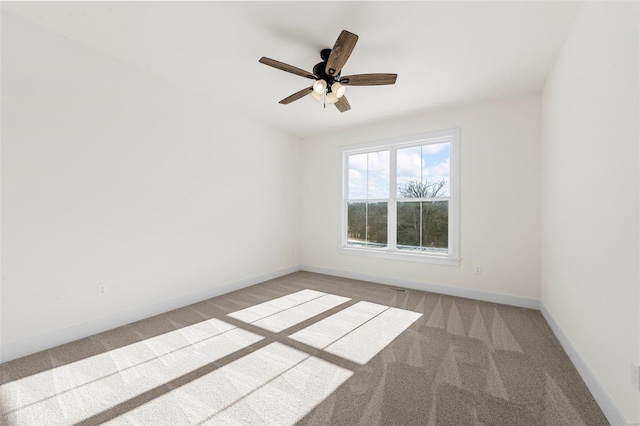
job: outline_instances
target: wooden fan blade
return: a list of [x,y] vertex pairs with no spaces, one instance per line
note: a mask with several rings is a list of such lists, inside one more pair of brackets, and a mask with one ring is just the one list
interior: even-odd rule
[[286,104],[285,105],[297,100],[309,94],[313,91],[313,86],[306,88],[299,91],[283,99],[278,103],[282,104]]
[[258,61],[264,64],[287,72],[307,78],[316,80],[318,78],[314,74],[299,68],[293,66],[270,58],[263,57]]
[[358,40],[358,36],[345,30],[343,30],[337,40],[328,58],[326,66],[326,72],[332,76],[339,74],[352,52]]
[[340,83],[345,85],[358,86],[388,85],[395,84],[397,78],[397,74],[389,74],[379,73],[377,74],[361,74],[357,75],[345,76],[340,78]]
[[351,109],[351,107],[348,101],[345,96],[343,96],[334,104],[339,111],[341,112],[345,112]]

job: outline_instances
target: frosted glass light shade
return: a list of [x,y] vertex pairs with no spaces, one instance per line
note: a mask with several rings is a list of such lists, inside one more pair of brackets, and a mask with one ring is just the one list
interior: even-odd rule
[[346,87],[338,82],[335,82],[331,87],[332,92],[338,97],[336,98],[340,98],[344,95],[346,91]]
[[314,91],[313,90],[310,94],[316,101],[320,101],[322,98],[322,94],[317,93]]
[[334,92],[329,92],[326,97],[326,103],[331,104],[332,104],[336,103],[339,99]]
[[314,82],[313,87],[313,91],[317,93],[318,94],[322,94],[327,88],[327,83],[325,80],[319,79]]

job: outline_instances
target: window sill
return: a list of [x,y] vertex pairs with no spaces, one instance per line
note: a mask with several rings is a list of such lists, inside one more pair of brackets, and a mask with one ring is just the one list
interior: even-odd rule
[[461,259],[448,256],[442,256],[421,254],[417,254],[397,252],[392,252],[380,249],[370,249],[346,247],[340,247],[338,250],[340,254],[353,255],[377,258],[381,258],[405,261],[454,266],[459,266]]

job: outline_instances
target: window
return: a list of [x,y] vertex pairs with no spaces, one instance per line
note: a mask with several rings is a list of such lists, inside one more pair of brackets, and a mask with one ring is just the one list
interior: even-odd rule
[[342,152],[344,169],[342,212],[341,246],[347,252],[455,265],[459,265],[459,213],[458,209],[459,191],[459,129],[445,131],[345,148]]

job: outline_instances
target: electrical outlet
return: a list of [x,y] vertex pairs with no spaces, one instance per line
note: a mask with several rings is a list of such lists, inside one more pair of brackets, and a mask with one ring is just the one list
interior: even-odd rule
[[637,365],[632,361],[630,364],[630,377],[632,385],[638,390],[640,390],[640,371],[638,365]]
[[477,275],[481,275],[482,273],[482,267],[480,266],[475,266],[474,271],[475,274]]
[[101,283],[97,285],[97,295],[98,297],[106,295],[108,292],[108,284],[106,283]]

